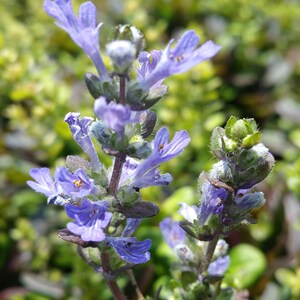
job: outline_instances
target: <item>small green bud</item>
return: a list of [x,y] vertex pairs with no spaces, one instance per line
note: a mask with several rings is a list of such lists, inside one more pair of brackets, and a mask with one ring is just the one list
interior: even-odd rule
[[143,112],[140,118],[141,130],[141,134],[142,138],[147,138],[152,133],[156,123],[157,117],[156,113],[153,111],[148,110]]
[[110,143],[110,141],[113,135],[113,133],[107,126],[106,127],[102,121],[96,121],[94,122],[93,122],[90,128],[90,130],[94,136],[98,141],[101,145],[109,145]]
[[258,131],[251,135],[247,135],[244,139],[243,137],[242,143],[242,147],[248,149],[249,149],[256,145],[260,143],[261,139],[261,135]]
[[152,152],[152,149],[149,143],[145,141],[143,141],[139,142],[129,143],[129,145],[127,149],[127,154],[128,156],[140,159],[144,159],[148,157]]
[[115,87],[115,83],[114,81],[108,82],[104,82],[100,81],[98,76],[92,73],[86,73],[84,76],[84,80],[87,87],[90,93],[93,97],[95,99],[100,98],[98,97],[103,96],[106,98],[110,100],[119,98],[118,97],[118,93],[117,92],[118,90],[116,85]]
[[249,133],[248,128],[249,130],[249,126],[247,126],[247,121],[243,119],[244,120],[237,120],[235,124],[232,126],[231,133],[233,139],[238,140],[236,139],[240,140],[247,136]]

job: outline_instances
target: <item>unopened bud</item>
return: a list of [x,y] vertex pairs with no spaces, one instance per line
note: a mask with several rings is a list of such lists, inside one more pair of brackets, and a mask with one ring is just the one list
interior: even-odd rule
[[113,63],[115,71],[119,73],[124,73],[128,72],[132,65],[136,57],[136,51],[135,47],[130,41],[124,40],[116,40],[106,45],[106,51],[108,55],[111,59]]

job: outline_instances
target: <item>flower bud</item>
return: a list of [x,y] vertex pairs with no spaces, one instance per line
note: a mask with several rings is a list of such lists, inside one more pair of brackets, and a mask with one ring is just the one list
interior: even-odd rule
[[113,134],[113,132],[106,126],[101,121],[97,121],[93,123],[92,124],[90,128],[90,129],[92,133],[101,145],[109,145]]
[[180,244],[174,247],[174,249],[175,254],[176,254],[182,262],[186,263],[190,263],[195,264],[197,261],[196,255],[191,251],[187,245],[183,244]]
[[264,194],[261,192],[254,192],[256,193],[252,193],[244,195],[241,197],[237,197],[236,199],[236,203],[241,214],[245,215],[246,214],[250,212],[254,209],[257,209],[263,206],[264,205],[266,200],[265,201]]
[[92,73],[86,73],[84,76],[84,80],[87,87],[90,93],[95,100],[101,96],[103,96],[109,100],[117,99],[118,97],[118,93],[113,81],[111,82],[104,81],[104,82],[100,81],[100,80],[98,76]]
[[142,141],[138,141],[140,142],[129,143],[129,145],[127,149],[127,155],[138,159],[144,159],[148,157],[151,154],[152,150],[152,149],[148,142]]
[[136,57],[136,51],[135,47],[130,41],[124,40],[116,40],[106,45],[106,51],[108,55],[111,59],[112,60],[115,72],[122,73],[127,73],[131,67]]
[[121,40],[128,40],[134,44],[136,51],[136,58],[143,49],[145,44],[145,41],[143,33],[135,27],[127,24],[125,25],[121,25],[117,26],[116,31],[116,39]]

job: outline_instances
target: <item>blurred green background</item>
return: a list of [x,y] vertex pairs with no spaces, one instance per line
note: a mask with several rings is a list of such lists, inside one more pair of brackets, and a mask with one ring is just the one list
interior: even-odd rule
[[[209,169],[214,160],[209,150],[210,133],[217,126],[222,126],[231,115],[256,118],[263,135],[263,141],[276,157],[277,163],[271,175],[257,188],[264,191],[267,201],[265,207],[256,213],[258,224],[242,229],[227,238],[231,251],[231,267],[227,282],[239,289],[249,289],[251,299],[300,299],[300,65],[300,4],[298,0],[152,0],[95,0],[99,13],[98,20],[105,23],[100,33],[102,46],[111,39],[111,26],[129,23],[139,28],[146,36],[146,50],[163,49],[171,37],[178,36],[186,29],[194,29],[201,37],[202,42],[211,39],[223,47],[212,61],[206,62],[181,75],[174,76],[166,81],[169,86],[169,95],[154,107],[158,114],[160,126],[167,125],[171,132],[186,129],[193,140],[183,155],[162,166],[163,170],[172,173],[175,181],[166,188],[150,188],[143,191],[144,198],[159,204],[161,211],[155,218],[145,221],[138,232],[139,238],[152,237],[151,261],[145,265],[134,268],[142,290],[151,296],[162,283],[161,299],[173,299],[171,295],[174,257],[163,241],[157,225],[162,218],[171,215],[177,217],[178,202],[197,203],[196,181],[200,172]],[[78,258],[75,245],[60,240],[56,234],[57,229],[63,228],[68,221],[62,207],[46,206],[46,199],[25,186],[30,168],[40,166],[53,167],[64,164],[65,155],[81,153],[63,120],[68,111],[80,111],[82,115],[93,116],[93,100],[84,86],[83,73],[96,71],[90,61],[65,33],[42,10],[42,0],[0,0],[0,6],[0,202],[0,299],[29,300],[52,299],[112,299],[100,275]],[[120,285],[124,287],[130,299],[134,299],[126,278],[120,278]],[[74,5],[77,10],[81,1],[75,0]]]

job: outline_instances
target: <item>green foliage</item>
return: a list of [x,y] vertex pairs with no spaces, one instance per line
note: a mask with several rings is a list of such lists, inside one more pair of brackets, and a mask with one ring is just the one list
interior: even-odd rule
[[[208,170],[213,162],[208,146],[213,128],[223,125],[231,114],[241,118],[255,118],[261,131],[263,141],[276,157],[278,162],[271,176],[263,186],[268,205],[257,213],[258,225],[251,225],[251,231],[243,230],[228,238],[229,243],[243,242],[252,243],[256,246],[233,248],[231,255],[232,261],[228,278],[238,275],[239,281],[235,286],[251,288],[252,295],[261,295],[267,284],[262,275],[266,262],[264,255],[268,256],[268,264],[276,268],[278,260],[284,261],[286,252],[296,256],[299,251],[299,230],[300,164],[299,123],[300,67],[299,63],[300,7],[297,1],[241,0],[194,0],[146,1],[139,0],[109,1],[100,0],[94,1],[99,8],[101,21],[105,22],[101,35],[101,43],[109,41],[113,33],[107,27],[121,23],[131,23],[144,33],[147,41],[146,50],[162,49],[171,37],[187,28],[194,29],[201,37],[201,41],[212,39],[223,47],[214,60],[200,65],[189,72],[168,79],[169,95],[154,106],[158,116],[158,125],[167,125],[172,133],[185,128],[193,140],[181,156],[164,165],[164,171],[172,173],[174,181],[167,189],[151,188],[143,190],[144,198],[159,205],[160,213],[152,220],[145,220],[138,234],[142,237],[150,237],[153,241],[151,252],[152,264],[135,269],[150,296],[162,285],[161,299],[171,300],[171,295],[176,287],[176,280],[171,280],[170,265],[175,261],[162,240],[157,224],[164,217],[176,214],[179,202],[197,203],[194,191],[198,175],[203,170]],[[89,60],[65,33],[54,25],[52,20],[42,11],[42,1],[1,0],[0,5],[1,16],[0,21],[0,127],[0,265],[3,275],[4,288],[25,286],[30,290],[27,294],[12,295],[10,299],[18,300],[65,299],[110,299],[110,295],[100,275],[78,258],[75,246],[66,244],[57,237],[56,230],[63,228],[68,221],[63,212],[53,207],[46,207],[45,199],[29,190],[25,185],[30,167],[59,165],[65,155],[80,154],[80,149],[72,139],[68,127],[63,121],[65,114],[70,111],[79,111],[84,115],[93,116],[93,102],[82,80],[85,72],[96,72]],[[299,264],[293,260],[292,270],[285,268],[276,272],[278,294],[299,298]],[[177,187],[181,187],[174,195],[169,196]],[[82,1],[77,0],[74,3],[76,8]],[[270,276],[266,279],[272,281],[274,277]],[[126,286],[124,279],[120,285]]]

